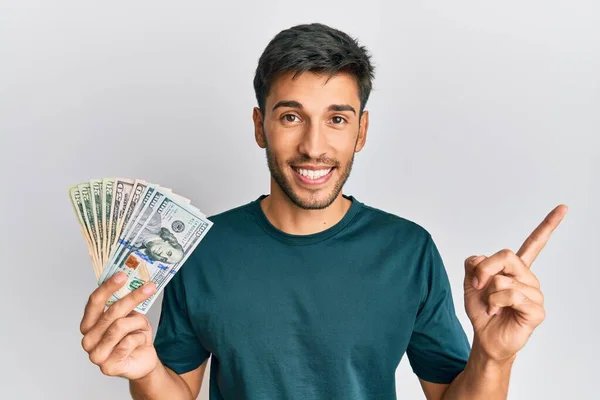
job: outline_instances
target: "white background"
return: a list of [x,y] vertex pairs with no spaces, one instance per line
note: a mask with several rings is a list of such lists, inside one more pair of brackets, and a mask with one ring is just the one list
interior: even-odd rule
[[[252,81],[258,58],[269,40],[279,31],[299,23],[322,22],[350,33],[371,51],[377,69],[374,90],[367,106],[372,116],[366,148],[359,154],[345,192],[368,204],[415,221],[430,231],[438,244],[450,276],[457,312],[471,340],[473,332],[462,305],[463,259],[473,254],[490,254],[507,247],[516,251],[523,240],[555,205],[566,202],[570,211],[532,268],[541,281],[548,316],[518,356],[512,372],[510,399],[592,399],[597,391],[598,362],[598,288],[600,201],[600,21],[597,1],[462,1],[442,2],[372,1],[234,2],[172,1],[18,1],[0,1],[0,130],[2,295],[0,329],[0,397],[8,399],[128,399],[126,380],[104,377],[81,348],[78,327],[85,301],[95,286],[92,269],[65,188],[97,176],[139,177],[172,188],[210,215],[240,205],[268,192],[269,176],[264,154],[254,143],[251,112],[255,102]],[[417,380],[404,357],[397,371],[398,398],[424,398]],[[155,325],[160,307],[158,302],[149,315]],[[200,398],[207,399],[207,383]]]

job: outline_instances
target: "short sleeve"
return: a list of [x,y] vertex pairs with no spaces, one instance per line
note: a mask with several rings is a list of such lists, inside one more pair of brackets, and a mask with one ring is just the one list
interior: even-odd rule
[[432,238],[429,234],[420,267],[423,271],[420,275],[423,280],[423,300],[417,314],[414,327],[407,350],[407,356],[413,372],[420,378],[427,381],[437,383],[449,383],[464,370],[470,353],[470,344],[461,324],[456,315],[448,276],[439,252]]
[[161,313],[154,343],[158,356],[163,364],[177,373],[182,374],[196,369],[211,355],[201,344],[194,330],[188,314],[185,299],[185,288],[183,282],[184,276],[183,271],[185,264],[164,288]]

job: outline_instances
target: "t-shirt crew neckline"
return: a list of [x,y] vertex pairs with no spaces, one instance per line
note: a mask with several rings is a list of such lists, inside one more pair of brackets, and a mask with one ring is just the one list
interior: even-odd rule
[[305,245],[317,243],[325,240],[333,236],[346,227],[362,208],[362,203],[357,200],[352,196],[343,194],[343,197],[351,201],[350,207],[346,212],[342,219],[332,226],[320,232],[312,234],[302,235],[290,234],[282,231],[274,226],[268,219],[261,208],[260,202],[269,195],[263,194],[250,203],[250,209],[265,232],[277,240],[281,242],[293,245]]

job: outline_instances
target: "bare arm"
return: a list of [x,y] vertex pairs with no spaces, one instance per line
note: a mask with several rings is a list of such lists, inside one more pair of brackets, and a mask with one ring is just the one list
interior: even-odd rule
[[514,362],[514,357],[506,361],[501,363],[487,359],[482,353],[474,349],[471,354],[464,371],[456,377],[443,394],[442,400],[462,399],[466,398],[476,400],[480,399],[493,400],[506,400],[508,395],[509,383],[512,366]]
[[204,374],[208,360],[198,368],[185,374],[179,375],[170,369],[159,363],[154,371],[145,377],[135,380],[130,380],[130,392],[134,400],[157,400],[164,399],[183,400],[196,399],[201,389]]
[[419,378],[419,383],[420,383],[424,393],[427,400],[440,400],[450,384],[443,384],[431,382]]
[[506,399],[508,395],[508,391],[510,374],[514,360],[514,357],[503,363],[494,362],[487,359],[477,348],[476,342],[465,368],[450,384],[442,384],[434,383],[419,379],[427,400],[480,399],[492,400],[495,399]]

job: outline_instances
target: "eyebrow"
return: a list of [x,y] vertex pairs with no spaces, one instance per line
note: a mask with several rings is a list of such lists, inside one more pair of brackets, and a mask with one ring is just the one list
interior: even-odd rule
[[[292,108],[303,109],[303,105],[297,101],[291,100],[289,101],[280,101],[274,105],[272,111],[273,111],[280,107],[287,107]],[[351,105],[345,104],[333,104],[328,107],[327,111],[351,111],[356,115],[355,109]]]

